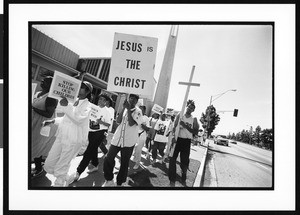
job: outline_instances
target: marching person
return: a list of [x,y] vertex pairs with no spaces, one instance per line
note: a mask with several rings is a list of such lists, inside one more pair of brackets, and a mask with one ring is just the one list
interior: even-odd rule
[[35,168],[30,176],[34,177],[39,176],[43,171],[42,165],[43,157],[47,156],[53,144],[53,139],[57,129],[57,126],[49,126],[50,131],[45,135],[41,135],[42,123],[46,120],[53,119],[55,115],[54,113],[58,103],[58,100],[53,98],[48,97],[48,95],[52,81],[52,76],[46,76],[41,82],[40,86],[43,90],[36,93],[33,100],[32,105],[32,129],[31,131],[32,133],[31,155],[33,162],[34,160]]
[[138,136],[139,126],[142,122],[142,112],[136,105],[139,99],[139,96],[134,94],[130,94],[129,99],[124,101],[122,110],[119,115],[117,119],[117,123],[120,123],[114,134],[109,150],[107,154],[104,159],[103,169],[104,173],[104,177],[106,181],[104,182],[103,187],[110,186],[115,186],[113,170],[115,165],[115,158],[119,151],[121,152],[121,159],[120,169],[116,179],[117,185],[120,186],[126,181],[127,177],[130,158],[132,154],[134,146],[138,140]]
[[141,106],[139,107],[142,111],[142,122],[140,126],[139,127],[139,136],[138,141],[134,149],[134,155],[135,167],[134,165],[133,169],[138,169],[141,159],[142,149],[145,143],[147,135],[147,132],[149,129],[150,128],[149,119],[146,115],[146,106]]
[[156,123],[158,120],[160,115],[157,113],[153,113],[152,116],[149,121],[150,125],[150,128],[147,133],[147,136],[145,144],[147,149],[147,154],[146,158],[148,159],[150,157],[150,153],[153,142],[154,137],[155,133],[154,126],[155,128]]
[[175,186],[176,174],[176,161],[180,152],[180,165],[182,172],[181,181],[184,186],[186,186],[186,179],[189,162],[190,150],[191,145],[191,141],[193,137],[193,134],[197,134],[199,127],[197,120],[197,118],[192,116],[192,112],[194,112],[195,108],[194,101],[190,100],[187,102],[187,106],[185,114],[179,119],[180,114],[177,115],[174,126],[173,131],[173,135],[174,135],[176,127],[179,126],[179,131],[177,140],[173,155],[170,159],[169,164],[169,170],[168,175],[170,182],[170,186]]
[[105,137],[105,133],[107,132],[111,122],[111,117],[109,112],[106,106],[107,101],[109,100],[109,96],[105,94],[101,94],[99,95],[98,106],[100,107],[99,112],[100,117],[96,122],[90,120],[90,130],[88,136],[89,143],[88,144],[87,148],[84,153],[83,157],[80,163],[77,168],[77,171],[73,174],[71,175],[69,183],[70,182],[71,183],[78,180],[80,176],[84,171],[89,164],[90,160],[91,162],[91,167],[88,171],[87,173],[91,173],[97,171],[98,171],[98,163],[99,165],[98,156],[98,148],[100,145],[100,148],[105,155],[108,151],[104,144],[103,145],[103,141]]
[[155,130],[154,138],[154,142],[152,146],[152,160],[151,164],[153,164],[157,162],[157,150],[161,156],[161,161],[163,161],[164,153],[165,146],[168,140],[168,137],[166,136],[168,132],[169,121],[166,121],[166,114],[164,113],[162,113],[160,118],[157,122],[154,128]]
[[74,104],[70,104],[64,96],[60,101],[61,109],[65,114],[64,116],[45,123],[45,125],[54,122],[59,124],[56,139],[49,153],[44,165],[44,169],[47,173],[52,174],[56,177],[54,184],[54,186],[68,186],[68,179],[69,181],[68,173],[70,166],[71,160],[77,155],[83,144],[85,144],[88,140],[89,124],[90,110],[90,104],[87,98],[92,91],[93,87],[89,82],[83,80],[78,96],[78,98]]

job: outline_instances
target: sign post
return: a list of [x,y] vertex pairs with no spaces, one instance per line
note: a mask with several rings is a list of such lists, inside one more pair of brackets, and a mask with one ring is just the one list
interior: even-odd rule
[[[179,84],[183,85],[187,85],[187,88],[183,103],[182,108],[180,114],[178,123],[175,129],[175,132],[174,137],[176,141],[177,141],[179,130],[180,125],[179,124],[182,117],[184,113],[185,108],[189,93],[190,90],[190,86],[195,86],[199,87],[201,85],[198,83],[192,83],[193,73],[194,75],[195,66],[193,65],[189,80],[189,82],[179,82]],[[175,149],[176,143],[171,145],[170,154],[168,155],[173,156],[174,151]]]

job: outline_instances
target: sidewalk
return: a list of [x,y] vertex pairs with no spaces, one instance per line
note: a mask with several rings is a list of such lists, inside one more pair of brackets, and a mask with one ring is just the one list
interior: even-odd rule
[[[150,163],[150,159],[146,159],[146,155],[145,148],[143,148],[141,164],[137,170],[134,170],[133,167],[135,163],[132,160],[132,156],[129,166],[128,176],[127,181],[124,186],[126,187],[145,188],[160,188],[169,187],[168,170],[169,163],[156,163],[152,165]],[[205,161],[207,150],[207,146],[196,146],[192,145],[191,148],[190,160],[189,169],[187,173],[187,182],[186,180],[187,187],[200,187]],[[82,173],[79,180],[69,185],[69,187],[79,188],[96,188],[101,187],[105,180],[104,178],[102,169],[103,165],[103,153],[98,153],[99,163],[99,171],[89,174],[87,172],[88,168]],[[44,174],[31,180],[31,185],[33,189],[38,188],[51,187],[54,183],[55,178],[51,174]],[[83,156],[77,156],[71,163],[69,175],[75,172],[77,167],[81,160]],[[177,166],[177,177],[175,187],[183,187],[180,181],[181,176],[180,161],[178,155]],[[118,168],[120,165],[119,160],[117,155],[116,161],[116,165],[114,170],[115,178],[118,172]]]

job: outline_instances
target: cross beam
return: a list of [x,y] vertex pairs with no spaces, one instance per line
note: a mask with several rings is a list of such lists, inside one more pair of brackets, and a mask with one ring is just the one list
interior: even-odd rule
[[190,89],[191,86],[198,86],[199,88],[200,84],[196,83],[192,83],[193,73],[194,75],[195,66],[193,65],[189,80],[189,82],[179,82],[179,84],[183,85],[187,85],[187,88],[185,96],[182,107],[180,114],[180,118],[184,113],[184,111],[186,104]]

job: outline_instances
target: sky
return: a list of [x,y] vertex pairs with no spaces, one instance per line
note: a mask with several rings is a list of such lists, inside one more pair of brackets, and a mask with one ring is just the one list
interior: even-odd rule
[[[213,133],[220,134],[236,133],[244,130],[249,130],[251,125],[254,130],[258,125],[263,129],[272,127],[272,26],[268,25],[203,25],[199,24],[195,25],[179,25],[178,35],[167,107],[181,110],[187,86],[177,84],[181,81],[188,82],[192,67],[195,66],[195,70],[192,83],[199,83],[201,87],[191,87],[188,99],[195,100],[196,108],[193,115],[199,119],[210,103],[210,99],[212,96],[214,106],[219,113],[220,121]],[[90,57],[111,57],[114,36],[114,32],[158,38],[157,52],[154,78],[158,80],[170,31],[172,25],[33,25],[39,30],[78,54],[81,58]],[[238,117],[233,117],[233,109],[238,109]],[[217,96],[225,92],[221,97]]]

